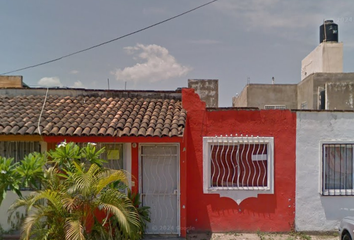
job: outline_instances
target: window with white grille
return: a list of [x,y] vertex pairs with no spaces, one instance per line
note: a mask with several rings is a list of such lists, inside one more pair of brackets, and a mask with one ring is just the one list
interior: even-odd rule
[[[15,160],[12,162],[21,162],[24,158],[27,155],[34,152],[41,152],[41,147],[40,142],[34,142],[14,141],[0,141],[0,156],[7,158],[12,158]],[[28,187],[24,187],[24,185],[20,186],[20,190],[32,190],[32,189]]]
[[39,142],[34,142],[14,141],[0,141],[0,156],[8,158],[14,158],[14,162],[19,162],[24,159],[24,157],[30,153],[37,152],[41,152],[41,146]]
[[265,104],[264,109],[275,109],[282,110],[287,108],[286,105],[266,105]]
[[273,137],[220,137],[204,137],[204,167],[204,193],[220,193],[225,191],[242,193],[242,191],[260,193],[274,193],[273,172],[274,172],[273,159]]
[[354,195],[354,180],[353,176],[354,172],[353,167],[354,167],[353,160],[354,143],[327,143],[322,145],[322,195],[334,196],[339,195]]

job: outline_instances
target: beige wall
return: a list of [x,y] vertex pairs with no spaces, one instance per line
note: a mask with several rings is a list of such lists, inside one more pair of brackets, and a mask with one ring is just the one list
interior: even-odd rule
[[307,103],[307,109],[319,109],[319,93],[321,90],[325,90],[326,101],[325,105],[325,109],[353,110],[354,108],[350,108],[354,92],[353,88],[354,86],[354,73],[316,73],[309,76],[299,83],[297,91],[298,92],[297,107],[299,109],[301,109],[301,104],[305,102]]
[[237,98],[234,98],[233,105],[235,107],[257,107],[264,110],[265,105],[285,105],[289,109],[296,108],[297,94],[297,84],[248,84],[245,88]]
[[214,79],[189,79],[188,82],[188,88],[193,88],[198,95],[199,95],[200,99],[206,103],[206,107],[214,107],[214,108],[218,107],[218,80]]
[[330,82],[325,84],[326,98],[326,109],[330,110],[334,110],[338,109],[343,110],[354,110],[354,82]]
[[248,89],[247,91],[249,85],[246,85],[245,87],[239,95],[232,98],[232,106],[235,107],[247,107],[247,93]]
[[331,42],[323,42],[316,47],[313,51],[302,60],[301,73],[301,80],[303,80],[307,77],[313,73],[318,73],[322,72],[327,73],[338,73],[343,72],[343,43]]
[[323,45],[323,50],[322,72],[329,73],[339,73],[343,72],[343,43],[327,42]]
[[309,76],[304,80],[299,83],[297,89],[297,109],[301,109],[302,107],[300,106],[304,105],[307,106],[302,109],[314,109],[314,101],[313,82],[313,74]]
[[22,76],[10,76],[0,75],[0,88],[21,88],[23,87],[22,80]]

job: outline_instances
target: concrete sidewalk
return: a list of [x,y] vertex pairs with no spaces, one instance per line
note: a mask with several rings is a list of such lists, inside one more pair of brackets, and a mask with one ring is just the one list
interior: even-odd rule
[[310,233],[301,233],[297,232],[293,233],[267,233],[263,232],[253,233],[242,233],[231,232],[227,233],[192,233],[188,234],[186,238],[179,238],[174,236],[170,236],[148,235],[143,239],[168,240],[179,240],[183,239],[190,240],[340,240],[337,232],[309,234]]
[[339,236],[337,232],[332,232],[324,234],[311,234],[295,232],[296,233],[267,233],[263,232],[253,233],[241,233],[232,232],[228,233],[215,233],[209,234],[205,233],[201,234],[188,234],[186,239],[189,240],[339,240]]

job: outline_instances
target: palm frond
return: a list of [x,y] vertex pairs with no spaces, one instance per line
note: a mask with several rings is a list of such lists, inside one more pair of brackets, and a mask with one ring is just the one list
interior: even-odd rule
[[98,178],[98,182],[96,186],[96,194],[98,194],[105,188],[110,184],[118,181],[123,183],[126,185],[128,185],[128,181],[126,176],[126,172],[122,170],[115,170],[109,169],[111,170],[100,172],[97,177]]
[[80,222],[79,220],[73,220],[69,219],[71,220],[67,220],[65,224],[66,234],[65,239],[68,240],[85,240],[85,238],[83,232],[83,227]]

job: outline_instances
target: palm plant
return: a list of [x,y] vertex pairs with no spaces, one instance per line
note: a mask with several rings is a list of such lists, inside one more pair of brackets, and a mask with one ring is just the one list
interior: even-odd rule
[[22,183],[21,185],[26,188],[35,189],[39,189],[40,187],[40,183],[43,178],[43,174],[44,168],[45,165],[47,160],[45,155],[42,154],[37,152],[33,152],[35,153],[31,153],[24,157],[24,158],[16,168],[16,171],[21,179]]
[[[130,198],[120,189],[114,186],[126,186],[127,182],[126,173],[121,170],[104,169],[93,145],[82,150],[74,144],[64,144],[49,154],[51,156],[53,165],[43,172],[42,189],[27,197],[21,198],[14,203],[10,209],[13,212],[18,208],[23,206],[27,208],[29,215],[24,221],[22,234],[24,239],[98,239],[138,239],[134,233],[141,228],[143,221]],[[82,161],[84,155],[85,161]]]
[[0,155],[0,205],[5,198],[6,196],[6,192],[9,190],[14,191],[17,195],[21,196],[20,188],[20,184],[21,176],[17,173],[16,168],[18,165],[18,163],[14,163],[14,159],[13,158],[9,158],[1,157]]

